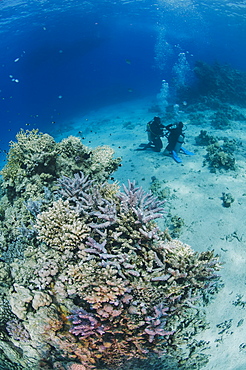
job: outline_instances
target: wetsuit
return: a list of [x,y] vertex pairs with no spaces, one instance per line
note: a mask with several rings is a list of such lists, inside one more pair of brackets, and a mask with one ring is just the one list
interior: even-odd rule
[[155,117],[152,121],[148,122],[147,127],[148,138],[149,142],[148,146],[150,147],[154,146],[154,148],[153,149],[158,152],[160,152],[163,146],[163,144],[161,138],[163,135],[164,137],[163,130],[164,126],[161,124],[160,119],[159,117]]
[[170,152],[174,151],[177,153],[178,153],[184,141],[183,125],[180,124],[176,127],[171,129],[172,125],[169,125],[165,127],[169,132],[168,137],[167,135],[168,143],[168,144],[165,150],[166,151]]

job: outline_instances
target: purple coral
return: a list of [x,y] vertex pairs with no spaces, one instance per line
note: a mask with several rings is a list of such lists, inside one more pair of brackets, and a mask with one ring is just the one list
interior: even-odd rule
[[[114,201],[105,199],[102,195],[100,190],[100,186],[92,184],[94,181],[88,179],[88,174],[86,177],[81,171],[80,173],[75,174],[73,179],[65,176],[57,180],[61,188],[56,192],[66,199],[68,199],[78,213],[85,213],[91,216],[95,216],[99,219],[105,221],[101,223],[91,223],[90,226],[97,229],[106,228],[117,222],[117,208]],[[120,192],[117,197],[120,202],[120,212],[125,213],[131,211],[135,214],[137,219],[135,223],[143,225],[157,218],[163,217],[163,205],[166,201],[160,201],[150,193],[145,192],[142,187],[135,187],[135,181],[132,182],[128,179],[128,187],[123,184],[124,192]]]
[[103,198],[102,197],[102,201],[105,203],[102,205],[98,205],[98,211],[92,211],[89,215],[95,216],[99,219],[105,220],[105,222],[98,224],[90,223],[90,227],[95,229],[106,228],[116,223],[117,219],[117,214],[116,205],[113,201],[109,201]]
[[152,316],[146,316],[145,319],[146,324],[147,322],[147,327],[145,328],[143,333],[148,335],[149,337],[148,341],[151,343],[154,341],[156,335],[165,336],[173,335],[175,331],[168,331],[164,330],[164,326],[166,325],[166,320],[163,319],[163,317],[167,317],[168,315],[169,307],[164,307],[163,304],[159,304],[155,306],[154,307],[154,315]]
[[78,172],[80,173],[76,173],[72,179],[66,176],[64,176],[58,180],[58,184],[60,185],[60,189],[56,192],[64,198],[70,200],[68,201],[76,206],[74,207],[78,213],[86,213],[88,209],[90,210],[93,206],[95,202],[90,192],[91,187],[92,188],[94,180],[88,180],[89,175],[84,175],[82,171]]
[[[85,214],[98,217],[96,218],[104,219],[105,221],[102,226],[96,225],[97,228],[107,227],[115,222],[116,214],[115,206],[114,202],[104,199],[101,194],[101,187],[98,185],[94,185],[94,180],[89,180],[89,175],[84,175],[82,171],[78,172],[80,173],[76,173],[72,179],[68,177],[64,176],[57,181],[61,188],[57,191],[57,194],[62,196],[64,199],[68,199],[72,207],[80,214]],[[93,223],[89,226],[93,227]]]
[[71,315],[67,318],[72,321],[73,326],[72,327],[69,331],[73,334],[77,336],[80,336],[80,338],[84,338],[97,334],[101,335],[105,333],[105,331],[109,329],[109,327],[108,326],[104,326],[94,315],[89,313],[83,309],[81,308],[77,310]]
[[72,179],[66,176],[61,177],[63,178],[58,179],[58,184],[60,185],[61,189],[58,190],[58,193],[64,197],[68,199],[78,200],[84,193],[88,191],[88,187],[89,189],[93,182],[93,180],[88,180],[88,175],[85,176],[81,170],[78,174],[77,172]]
[[118,197],[121,203],[121,210],[124,214],[132,210],[135,214],[137,218],[136,224],[137,223],[145,224],[157,218],[163,217],[163,209],[162,205],[166,202],[164,201],[159,201],[157,197],[155,197],[150,193],[145,193],[142,187],[135,187],[135,181],[132,182],[128,179],[128,188],[123,184],[124,193],[119,193]]
[[14,340],[21,341],[25,342],[29,340],[30,338],[29,332],[27,331],[21,321],[16,318],[11,320],[6,323],[6,330],[8,333]]

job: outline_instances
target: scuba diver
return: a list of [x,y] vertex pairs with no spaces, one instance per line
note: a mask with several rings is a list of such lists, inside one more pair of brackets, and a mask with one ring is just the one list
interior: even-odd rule
[[160,152],[163,146],[162,140],[161,139],[164,135],[164,134],[163,130],[165,126],[162,124],[161,125],[161,121],[160,117],[154,117],[154,119],[147,123],[147,129],[146,129],[148,136],[149,143],[147,144],[140,144],[140,147],[143,147],[136,150],[145,150],[149,148],[153,148],[152,149],[157,152]]
[[173,124],[166,125],[165,128],[168,132],[164,135],[166,136],[168,140],[168,144],[165,149],[163,154],[166,155],[171,155],[176,162],[181,163],[182,161],[180,157],[179,159],[178,153],[181,152],[188,155],[194,155],[194,153],[190,152],[183,147],[182,146],[183,142],[184,144],[184,140],[185,134],[184,136],[183,128],[184,126],[182,122],[177,122],[179,123],[175,125],[175,128]]

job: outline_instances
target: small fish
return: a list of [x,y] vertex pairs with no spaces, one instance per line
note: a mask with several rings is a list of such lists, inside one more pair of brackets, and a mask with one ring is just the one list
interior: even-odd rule
[[128,59],[126,59],[125,62],[130,65],[131,63],[132,62]]

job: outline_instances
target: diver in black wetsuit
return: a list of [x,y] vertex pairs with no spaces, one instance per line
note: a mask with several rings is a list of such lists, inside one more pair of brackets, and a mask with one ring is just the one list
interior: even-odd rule
[[164,136],[166,136],[168,140],[168,144],[165,149],[163,154],[166,155],[171,155],[174,159],[176,162],[180,163],[183,161],[178,157],[178,153],[181,151],[185,154],[189,155],[193,155],[193,153],[189,151],[182,147],[183,142],[184,144],[184,140],[185,134],[184,136],[183,128],[184,126],[182,122],[179,122],[174,128],[172,123],[164,128],[169,132]]
[[145,150],[149,148],[153,148],[152,149],[157,152],[160,152],[163,146],[162,140],[161,139],[164,135],[163,128],[164,130],[164,125],[161,124],[161,120],[160,117],[154,117],[154,119],[147,123],[147,129],[146,129],[148,136],[149,143],[147,144],[143,144],[139,145],[143,148],[139,148],[136,150]]
[[181,147],[184,142],[184,137],[183,126],[184,126],[182,122],[179,122],[174,128],[172,123],[164,128],[168,131],[166,135],[166,136],[168,140],[168,144],[164,151],[164,155],[168,155],[172,154],[172,151],[175,151],[177,153],[180,151]]

